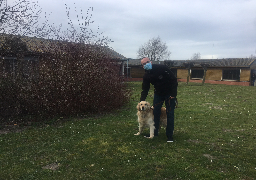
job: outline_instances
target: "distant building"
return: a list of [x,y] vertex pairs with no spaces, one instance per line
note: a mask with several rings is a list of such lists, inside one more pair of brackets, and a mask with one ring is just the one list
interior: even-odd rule
[[[68,45],[76,43],[54,40],[38,38],[34,37],[20,36],[5,34],[0,34],[0,73],[3,72],[11,75],[11,76],[15,75],[18,68],[22,68],[23,76],[29,76],[29,71],[37,68],[39,62],[46,59],[50,61],[55,59],[51,59],[51,53],[56,53],[60,52],[65,54],[66,53],[72,53],[72,49],[66,52],[62,52]],[[124,75],[124,60],[126,63],[127,58],[107,46],[103,46],[87,44],[83,44],[85,51],[91,52],[95,52],[99,53],[108,59],[117,62],[120,66],[120,75]]]
[[[205,83],[222,84],[238,85],[242,85],[247,86],[252,85],[252,79],[253,73],[256,74],[256,59],[246,58],[229,58],[227,59],[210,59],[194,60],[169,60],[161,61],[160,63],[168,66],[173,72],[180,82],[181,81],[186,82],[189,74],[189,82],[202,82],[205,74]],[[144,74],[144,70],[141,65],[139,59],[137,60],[129,60],[130,73],[130,77],[140,81]],[[152,62],[158,64],[159,62]]]

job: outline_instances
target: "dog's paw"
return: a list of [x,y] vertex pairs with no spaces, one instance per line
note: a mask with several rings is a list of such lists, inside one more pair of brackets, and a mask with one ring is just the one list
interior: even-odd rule
[[140,135],[140,132],[136,133],[138,134],[133,134],[136,135]]

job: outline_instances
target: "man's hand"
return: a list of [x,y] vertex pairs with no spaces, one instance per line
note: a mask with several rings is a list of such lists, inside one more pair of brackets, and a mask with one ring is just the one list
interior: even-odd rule
[[171,96],[168,98],[172,99],[176,98]]

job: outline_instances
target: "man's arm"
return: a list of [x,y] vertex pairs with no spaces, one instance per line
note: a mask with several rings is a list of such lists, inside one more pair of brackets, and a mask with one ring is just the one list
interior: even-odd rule
[[148,94],[148,92],[150,88],[150,83],[147,79],[146,77],[143,78],[142,89],[140,101],[145,101]]

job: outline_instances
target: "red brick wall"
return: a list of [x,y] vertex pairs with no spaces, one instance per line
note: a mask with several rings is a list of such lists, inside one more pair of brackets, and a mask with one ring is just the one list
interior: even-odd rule
[[[228,81],[219,81],[209,80],[205,80],[205,83],[216,84],[220,84],[233,85],[248,86],[250,85],[250,82],[244,82]],[[202,83],[202,80],[189,80],[189,82]],[[188,80],[184,79],[178,79],[179,82],[185,82]]]

